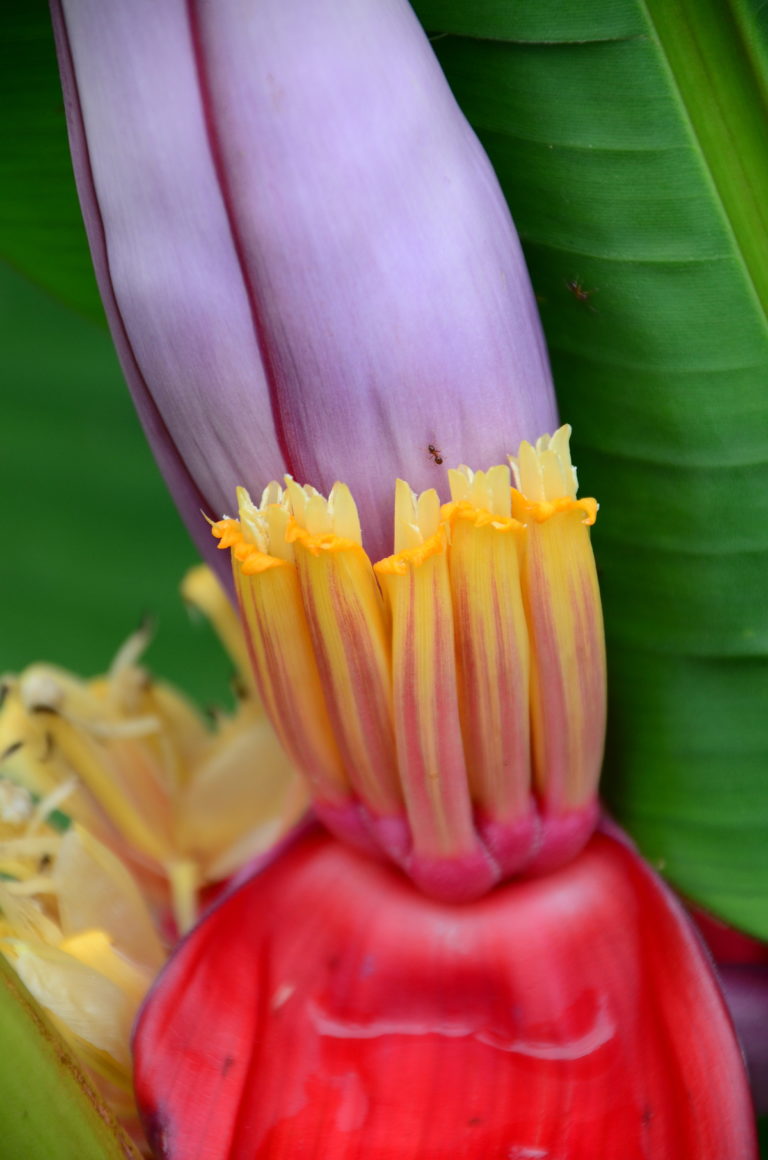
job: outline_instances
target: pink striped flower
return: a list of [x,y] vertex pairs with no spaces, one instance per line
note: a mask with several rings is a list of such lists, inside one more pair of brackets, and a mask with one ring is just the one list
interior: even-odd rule
[[391,856],[428,894],[452,900],[473,898],[514,873],[542,872],[573,858],[594,830],[605,721],[605,662],[600,601],[588,527],[595,519],[597,503],[576,497],[576,476],[570,460],[568,426],[533,445],[523,442],[512,466],[518,487],[512,489],[510,467],[501,463],[486,471],[448,470],[451,501],[442,506],[434,488],[418,494],[398,479],[395,502],[395,553],[373,564],[364,549],[360,518],[349,488],[337,482],[327,500],[312,488],[270,483],[257,507],[241,488],[238,520],[224,519],[212,527],[221,547],[231,549],[237,593],[257,684],[283,744],[311,784],[317,812],[334,832],[361,848]]

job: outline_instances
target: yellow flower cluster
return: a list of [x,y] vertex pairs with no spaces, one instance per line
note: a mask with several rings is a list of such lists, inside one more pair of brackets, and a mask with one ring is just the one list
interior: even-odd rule
[[344,838],[388,852],[428,892],[448,897],[481,893],[502,878],[531,868],[533,858],[565,862],[586,841],[594,826],[605,722],[605,661],[601,607],[589,530],[598,509],[594,498],[579,498],[569,447],[570,428],[565,426],[533,445],[524,442],[511,462],[477,472],[465,466],[447,472],[452,501],[442,504],[435,489],[416,495],[403,479],[395,483],[394,554],[375,563],[367,555],[357,508],[348,487],[337,482],[327,497],[291,479],[269,483],[257,505],[242,487],[238,492],[238,519],[223,519],[211,526],[221,548],[230,550],[243,623],[260,694],[283,745],[311,784],[316,810]]
[[130,1032],[138,1007],[175,941],[195,920],[204,892],[268,848],[303,814],[307,800],[304,785],[277,742],[253,688],[236,617],[212,573],[200,567],[186,577],[183,592],[188,602],[208,615],[237,665],[240,693],[234,713],[219,716],[212,728],[178,691],[152,679],[139,660],[150,636],[144,628],[125,642],[106,675],[86,682],[51,665],[37,664],[5,680],[0,736],[0,950],[61,1031],[124,1123],[134,1128],[130,1068]]

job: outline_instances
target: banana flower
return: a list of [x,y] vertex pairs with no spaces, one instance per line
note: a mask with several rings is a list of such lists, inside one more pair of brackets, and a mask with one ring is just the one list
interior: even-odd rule
[[431,446],[454,463],[500,462],[519,441],[555,429],[555,409],[545,347],[514,227],[486,155],[454,103],[439,67],[407,3],[347,0],[185,3],[180,0],[55,0],[53,7],[75,170],[97,277],[125,375],[161,468],[204,553],[216,559],[198,512],[227,512],[238,484],[255,492],[287,472],[328,492],[342,468],[363,515],[369,553],[377,558],[391,550],[390,497],[396,474],[422,489],[445,477],[427,450]]
[[[135,1035],[136,1093],[156,1155],[181,1160],[292,1156],[381,1160],[457,1156],[584,1160],[751,1160],[755,1148],[743,1063],[711,971],[681,912],[623,838],[595,832],[605,701],[602,623],[588,532],[597,504],[577,497],[566,428],[556,429],[547,359],[518,241],[488,161],[455,104],[410,7],[399,0],[223,0],[215,5],[196,0],[56,0],[54,13],[78,184],[99,282],[127,379],[167,480],[208,558],[230,559],[255,680],[278,735],[310,787],[317,813],[333,833],[305,830],[216,905],[183,942],[145,1004]],[[196,513],[213,515],[213,538]]]

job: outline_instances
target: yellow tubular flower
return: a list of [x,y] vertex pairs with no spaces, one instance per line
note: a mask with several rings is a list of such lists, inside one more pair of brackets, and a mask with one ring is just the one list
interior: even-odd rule
[[255,675],[265,705],[288,752],[309,779],[319,815],[342,837],[393,858],[428,892],[452,899],[478,895],[509,874],[535,872],[567,860],[580,849],[595,826],[605,713],[605,664],[601,610],[588,529],[598,509],[594,499],[576,499],[576,478],[569,454],[569,426],[531,446],[524,442],[512,462],[516,489],[506,464],[475,472],[465,466],[448,473],[452,499],[443,506],[432,489],[417,496],[403,480],[396,481],[394,555],[372,565],[363,548],[357,509],[348,488],[338,482],[326,499],[309,486],[270,484],[257,507],[241,489],[238,520],[226,518],[211,527],[222,548],[231,550],[235,581]]
[[524,524],[511,517],[510,472],[506,466],[499,466],[484,474],[465,467],[449,472],[452,501],[443,511],[451,527],[450,572],[456,634],[462,725],[470,786],[484,837],[509,874],[514,868],[515,857],[525,857],[536,825],[528,777],[530,746],[529,706],[530,648],[521,587],[521,569],[524,547]]
[[332,728],[340,749],[348,784],[379,818],[399,814],[401,804],[392,726],[391,671],[388,627],[382,598],[369,560],[362,547],[360,528],[354,501],[345,485],[336,484],[326,502],[320,495],[310,494],[289,480],[288,493],[293,512],[285,537],[294,547],[302,601],[305,608],[323,687],[330,691],[326,699]]
[[519,489],[513,492],[513,510],[527,528],[523,591],[532,649],[531,712],[535,786],[548,813],[574,819],[592,801],[603,753],[606,711],[606,667],[602,613],[596,571],[587,529],[596,521],[597,505],[593,498],[576,499],[577,479],[569,454],[570,427],[563,427],[550,439],[545,436],[534,447],[524,442],[512,463]]
[[254,675],[266,708],[287,753],[305,773],[317,799],[335,804],[347,798],[346,780],[322,694],[322,681],[318,670],[292,549],[285,538],[288,516],[287,502],[278,484],[267,488],[258,509],[243,488],[238,493],[240,519],[216,523],[212,529],[223,548],[231,546],[236,561],[235,578]]

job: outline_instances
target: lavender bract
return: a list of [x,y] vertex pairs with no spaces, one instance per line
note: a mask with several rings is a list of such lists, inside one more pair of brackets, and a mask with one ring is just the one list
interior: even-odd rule
[[173,493],[205,554],[212,555],[198,516],[201,505],[213,516],[229,510],[237,483],[256,489],[286,471],[327,491],[341,472],[358,499],[374,558],[391,550],[390,508],[393,478],[400,473],[419,489],[444,477],[427,448],[438,446],[451,462],[494,463],[521,441],[555,428],[553,392],[537,314],[515,230],[489,162],[459,110],[410,7],[398,0],[363,5],[354,0],[264,0],[258,4],[132,0],[56,0],[54,11],[76,173],[98,279],[118,350],[142,421]]

